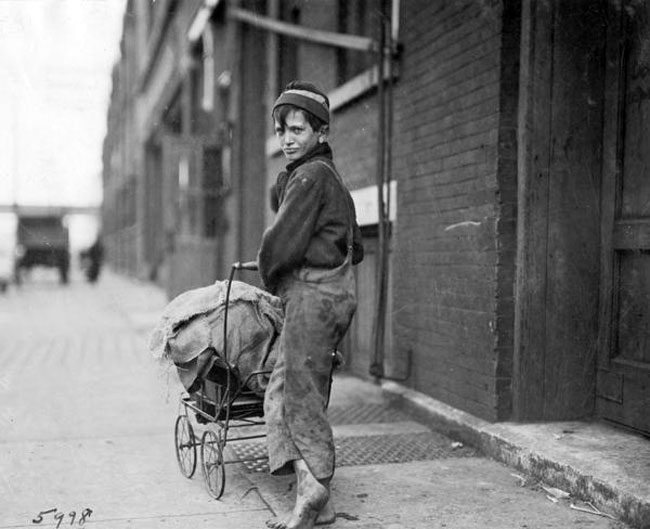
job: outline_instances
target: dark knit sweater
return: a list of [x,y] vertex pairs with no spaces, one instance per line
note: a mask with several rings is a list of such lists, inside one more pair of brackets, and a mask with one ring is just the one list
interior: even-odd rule
[[280,173],[272,190],[278,206],[277,215],[273,224],[264,233],[258,255],[259,270],[263,283],[269,291],[274,292],[282,277],[303,266],[333,268],[342,264],[346,258],[348,228],[352,226],[353,244],[352,263],[357,265],[363,258],[363,248],[360,231],[356,221],[356,214],[353,201],[347,188],[339,182],[335,174],[317,159],[325,162],[333,168],[332,152],[328,144],[317,145],[309,155],[288,165],[287,170]]

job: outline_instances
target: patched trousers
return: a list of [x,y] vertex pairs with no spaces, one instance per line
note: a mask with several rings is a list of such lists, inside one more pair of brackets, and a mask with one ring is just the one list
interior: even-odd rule
[[274,474],[285,474],[293,472],[293,460],[304,459],[314,476],[320,480],[330,479],[334,473],[335,453],[332,431],[326,414],[332,375],[334,352],[348,329],[356,308],[355,283],[349,257],[344,264],[334,270],[303,268],[283,280],[277,293],[285,302],[285,318],[280,340],[279,354],[265,393],[264,405],[267,429],[267,443],[270,470]]

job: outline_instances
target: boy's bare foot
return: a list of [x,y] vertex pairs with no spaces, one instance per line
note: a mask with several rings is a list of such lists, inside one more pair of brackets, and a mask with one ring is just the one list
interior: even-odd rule
[[[314,523],[315,526],[322,525],[328,525],[334,523],[336,519],[336,514],[331,497],[318,514]],[[277,517],[267,521],[266,525],[273,529],[280,529],[286,526],[292,513],[289,513],[283,517]]]
[[326,504],[321,510],[318,515],[316,519],[315,525],[326,525],[334,523],[336,519],[336,513],[330,496]]
[[297,493],[296,502],[293,511],[286,517],[267,522],[267,526],[276,529],[312,529],[320,512],[326,505],[329,499],[329,492],[328,488],[318,481],[311,472],[303,460],[296,460],[294,464],[297,477]]

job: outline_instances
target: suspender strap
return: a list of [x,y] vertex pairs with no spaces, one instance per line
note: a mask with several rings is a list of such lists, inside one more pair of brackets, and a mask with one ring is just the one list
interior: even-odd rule
[[[348,253],[351,257],[353,249],[353,224],[354,220],[350,211],[349,204],[346,204],[348,211],[348,227],[347,238],[346,242],[348,250]],[[348,191],[344,183],[341,177],[332,165],[321,159],[316,159],[314,161],[323,165],[334,175],[337,181],[346,193],[347,195]]]

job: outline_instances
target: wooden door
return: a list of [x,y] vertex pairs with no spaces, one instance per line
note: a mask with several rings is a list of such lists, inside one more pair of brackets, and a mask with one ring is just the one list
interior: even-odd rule
[[[522,2],[521,73],[519,91],[517,202],[517,220],[514,348],[512,372],[513,418],[518,421],[556,421],[579,420],[594,416],[597,332],[599,320],[599,299],[601,243],[601,182],[604,64],[606,0]],[[507,375],[508,362],[500,362],[498,372]],[[508,343],[508,333],[503,326],[503,345]],[[509,320],[500,316],[499,328]],[[496,384],[507,383],[507,377],[499,378]],[[507,296],[500,301],[507,304]]]
[[600,349],[597,383],[598,410],[601,418],[650,434],[650,47],[650,3],[633,1],[614,14],[608,38],[608,72],[604,146],[604,163],[602,205],[603,222],[601,315],[600,324]]
[[[372,379],[369,369],[374,357],[375,347],[375,342],[373,333],[375,322],[377,282],[378,239],[375,233],[369,235],[365,233],[363,237],[364,253],[364,260],[354,268],[356,280],[357,309],[342,349],[346,359],[347,368],[354,374],[362,378]],[[392,326],[393,314],[392,275],[389,268],[387,301],[384,336],[384,353],[383,366],[387,378],[403,378],[406,373],[406,362],[397,358],[393,346],[393,333]]]
[[165,246],[164,233],[161,227],[163,223],[163,187],[161,182],[162,166],[162,150],[160,144],[152,140],[146,146],[145,190],[143,195],[144,225],[143,233],[144,237],[144,257],[147,277],[155,282],[158,278],[159,268],[164,258]]
[[220,199],[222,193],[221,162],[221,149],[205,139],[194,137],[186,138],[169,136],[164,138],[162,147],[163,201],[163,229],[165,234],[166,248],[165,268],[166,276],[164,280],[168,296],[172,297],[188,289],[209,285],[215,281],[218,267],[217,237],[219,233]]

